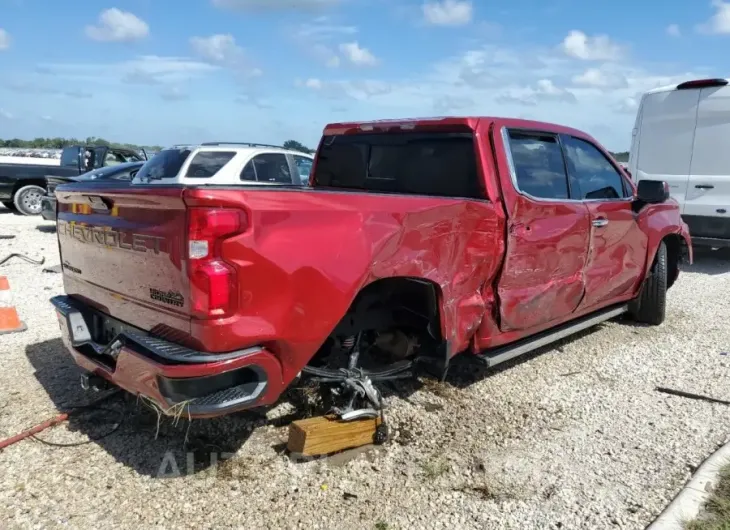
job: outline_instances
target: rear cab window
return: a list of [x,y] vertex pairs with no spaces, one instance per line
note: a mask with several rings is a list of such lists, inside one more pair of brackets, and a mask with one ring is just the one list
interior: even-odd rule
[[183,165],[191,153],[190,149],[164,149],[155,155],[148,161],[144,164],[135,177],[135,182],[147,183],[151,181],[177,177]]
[[384,132],[326,136],[322,139],[314,172],[314,183],[316,187],[375,192],[469,198],[484,198],[478,170],[473,134],[465,132],[400,132],[390,133]]

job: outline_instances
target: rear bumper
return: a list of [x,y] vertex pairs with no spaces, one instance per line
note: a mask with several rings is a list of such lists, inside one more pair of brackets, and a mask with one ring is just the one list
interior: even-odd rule
[[55,221],[56,219],[56,205],[57,203],[55,197],[46,196],[41,199],[41,214],[44,220]]
[[[66,295],[50,299],[56,310],[64,344],[80,367],[96,374],[129,392],[150,399],[165,412],[198,418],[218,416],[275,402],[283,390],[281,365],[276,357],[264,348],[256,347],[225,354],[213,354],[195,351],[151,336],[142,331],[110,318]],[[106,346],[93,341],[102,322],[116,328],[115,338]]]

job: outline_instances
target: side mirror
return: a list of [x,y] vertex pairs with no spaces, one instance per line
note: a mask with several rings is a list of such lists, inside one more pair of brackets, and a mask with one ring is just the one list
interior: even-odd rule
[[649,204],[657,204],[665,202],[669,199],[670,195],[669,190],[669,186],[667,182],[655,180],[639,180],[637,187],[637,199],[642,202]]

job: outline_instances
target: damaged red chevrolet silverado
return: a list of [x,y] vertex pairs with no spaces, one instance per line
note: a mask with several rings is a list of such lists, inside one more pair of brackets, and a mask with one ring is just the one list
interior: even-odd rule
[[111,184],[73,184],[58,188],[58,234],[67,296],[53,298],[67,347],[81,368],[132,393],[146,396],[164,409],[184,403],[192,417],[207,417],[274,403],[302,373],[326,376],[362,368],[382,379],[419,365],[442,376],[454,354],[472,355],[492,366],[621,314],[655,326],[664,321],[666,293],[678,277],[681,261],[693,259],[688,230],[664,182],[640,181],[637,190],[622,169],[593,138],[577,130],[551,124],[513,119],[474,117],[334,124],[325,127],[308,187],[247,182],[244,167],[240,186],[177,185],[173,178],[191,163],[184,148],[164,150],[139,170],[142,183],[121,188]]

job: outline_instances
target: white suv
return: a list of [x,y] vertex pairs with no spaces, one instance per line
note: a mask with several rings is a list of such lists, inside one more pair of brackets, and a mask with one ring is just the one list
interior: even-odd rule
[[188,185],[203,184],[232,185],[247,183],[256,183],[264,185],[308,185],[309,176],[314,156],[272,145],[249,143],[209,142],[196,145],[179,145],[164,149],[158,153],[143,165],[133,180],[133,184],[184,184]]

